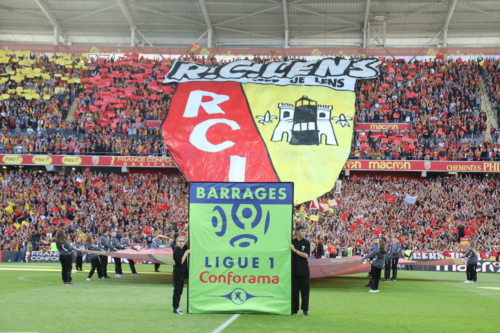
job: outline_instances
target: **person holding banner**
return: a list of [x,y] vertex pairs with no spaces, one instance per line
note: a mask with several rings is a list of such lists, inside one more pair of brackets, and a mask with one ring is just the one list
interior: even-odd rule
[[397,276],[399,257],[400,259],[402,249],[402,245],[397,237],[393,237],[393,244],[392,248],[391,255],[392,276],[391,281],[397,281]]
[[[377,250],[378,250],[378,241],[375,237],[374,241],[373,239],[374,243],[364,252],[365,256],[367,254],[369,254]],[[371,287],[372,285],[372,267],[373,267],[372,265],[369,274],[368,272],[368,277],[370,277],[370,281],[369,282],[365,287]]]
[[466,264],[466,270],[467,280],[463,282],[465,283],[473,283],[477,281],[477,256],[478,252],[473,241],[469,241],[469,248],[462,258]]
[[292,315],[297,315],[299,308],[299,291],[302,301],[301,308],[304,316],[308,316],[310,285],[310,273],[308,265],[308,258],[310,255],[310,248],[311,250],[310,242],[305,239],[306,230],[303,225],[300,225],[295,228],[297,237],[293,239],[290,247],[293,253],[292,254]]
[[384,281],[386,282],[390,282],[390,278],[392,263],[392,251],[393,245],[391,241],[389,240],[386,245],[386,250],[387,252],[385,258],[385,268]]
[[[132,247],[129,238],[129,233],[127,232],[125,232],[121,240],[121,244],[126,248],[128,248],[132,249]],[[140,275],[137,271],[136,272],[134,260],[130,259],[128,259],[130,270],[131,268],[132,275]]]
[[[120,244],[120,240],[117,238],[117,234],[116,231],[112,231],[111,234],[111,238],[110,242],[113,248],[112,252],[116,252],[116,250],[123,250],[127,248],[125,247]],[[117,257],[113,257],[113,258],[115,265],[115,277],[116,277],[120,278],[125,276],[125,274],[123,274],[121,262],[121,258]]]
[[71,282],[72,280],[71,276],[72,264],[72,251],[75,250],[70,244],[67,240],[67,237],[63,229],[57,230],[56,239],[56,243],[57,249],[59,253],[59,260],[61,264],[62,268],[62,279],[64,284],[75,285]]
[[378,288],[381,275],[381,272],[384,267],[385,259],[387,251],[386,248],[386,242],[384,238],[380,238],[378,242],[378,248],[370,254],[365,254],[362,258],[368,259],[372,259],[371,264],[372,279],[371,290],[368,292],[379,292]]
[[[91,281],[93,275],[95,271],[96,269],[97,271],[99,280],[104,280],[104,276],[103,271],[101,265],[99,261],[99,255],[92,253],[88,253],[87,255],[89,256],[91,265],[91,269],[87,278],[87,281]],[[94,241],[92,236],[88,235],[86,239],[85,248],[87,250],[98,251],[102,249],[97,245],[94,245]]]
[[183,290],[185,280],[187,276],[188,267],[187,262],[187,257],[191,251],[187,248],[186,243],[186,237],[181,236],[176,239],[176,247],[173,256],[174,261],[173,278],[174,282],[173,299],[172,297],[173,313],[176,314],[185,314],[179,307],[180,300]]
[[[105,251],[109,252],[115,249],[114,248],[111,244],[110,241],[109,233],[109,229],[104,229],[102,234],[100,238],[100,245],[104,250]],[[105,280],[110,278],[107,274],[107,270],[108,256],[106,255],[100,255],[99,257]]]

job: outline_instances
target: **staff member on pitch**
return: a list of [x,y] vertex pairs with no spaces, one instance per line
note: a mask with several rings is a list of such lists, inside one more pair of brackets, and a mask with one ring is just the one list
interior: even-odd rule
[[[127,233],[124,233],[122,238],[121,241],[123,247],[132,249],[132,245],[131,245],[129,237],[129,233],[125,232]],[[137,271],[136,272],[134,260],[130,259],[128,259],[130,270],[131,268],[132,275],[140,275]]]
[[[116,249],[111,245],[110,240],[109,233],[109,229],[104,229],[102,234],[100,238],[100,246],[105,250],[103,251],[109,252]],[[107,275],[107,270],[108,256],[106,255],[99,255],[99,257],[103,273],[103,278],[107,279],[111,278]]]
[[[101,265],[99,261],[99,255],[92,253],[88,253],[87,255],[89,256],[91,264],[91,269],[87,278],[87,281],[91,281],[93,275],[96,269],[97,271],[99,280],[104,280],[104,277]],[[95,251],[103,250],[97,245],[94,245],[94,243],[93,239],[91,235],[88,235],[86,241],[85,245],[85,249]]]
[[393,243],[391,255],[392,259],[391,260],[392,272],[392,276],[391,281],[397,281],[398,264],[400,256],[401,256],[402,246],[398,238],[394,237],[396,238],[393,238]]
[[473,241],[469,241],[469,249],[464,255],[461,259],[466,259],[466,270],[467,280],[463,282],[465,283],[473,283],[477,281],[477,254],[478,252]]
[[310,273],[308,265],[308,258],[310,254],[310,242],[304,238],[306,233],[305,226],[300,225],[295,228],[297,237],[293,239],[290,247],[293,253],[292,254],[292,315],[297,315],[299,308],[299,291],[302,301],[301,308],[304,316],[309,316],[308,312],[310,287]]
[[[117,237],[117,233],[113,230],[111,233],[111,238],[110,242],[113,248],[112,252],[116,252],[116,250],[122,250],[126,249],[126,247],[121,245],[120,241]],[[115,277],[119,277],[120,278],[125,276],[125,274],[123,274],[121,262],[121,258],[117,257],[113,257],[115,265]]]
[[[373,241],[375,242],[364,252],[365,256],[366,254],[370,254],[377,250],[378,250],[378,240],[375,238]],[[368,274],[368,277],[370,277],[370,281],[369,282],[365,287],[371,287],[372,285],[372,267],[374,266],[371,266],[370,271]]]
[[373,252],[369,254],[364,254],[364,258],[368,259],[372,259],[371,265],[372,267],[371,272],[372,270],[372,283],[370,292],[379,292],[378,288],[381,275],[381,272],[384,267],[386,252],[387,254],[386,247],[386,242],[384,238],[380,238],[378,244],[378,249]]
[[174,286],[172,302],[174,314],[182,314],[184,313],[179,307],[180,300],[183,290],[185,280],[187,276],[187,257],[191,251],[187,248],[186,243],[186,237],[181,236],[176,239],[176,247],[173,254],[174,264],[173,274]]
[[57,249],[59,253],[59,258],[62,268],[62,279],[64,284],[75,285],[71,282],[72,280],[71,276],[72,262],[72,252],[74,249],[67,240],[67,237],[63,229],[57,230],[56,239],[56,243]]

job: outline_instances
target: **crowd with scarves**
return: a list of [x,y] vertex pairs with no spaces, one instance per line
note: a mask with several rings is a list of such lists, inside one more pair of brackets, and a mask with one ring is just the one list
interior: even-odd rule
[[58,229],[63,227],[73,242],[84,240],[87,235],[99,236],[103,229],[115,229],[121,234],[129,232],[131,244],[143,244],[145,236],[149,234],[160,236],[168,243],[168,237],[172,237],[175,232],[182,233],[187,231],[188,217],[187,183],[178,175],[142,174],[131,174],[120,176],[115,174],[105,175],[98,173],[88,173],[80,175],[59,173],[55,174],[41,173],[28,170],[5,172],[0,179],[0,200],[3,206],[0,211],[0,245],[2,250],[19,250],[25,247],[49,246]]
[[[488,259],[491,253],[496,259],[500,250],[500,180],[484,179],[467,176],[459,176],[455,178],[417,179],[396,179],[392,177],[377,178],[363,177],[349,177],[343,179],[341,194],[337,194],[333,191],[317,199],[318,207],[311,209],[311,204],[305,204],[296,208],[296,223],[303,223],[307,226],[308,236],[316,246],[322,243],[328,257],[329,248],[337,255],[346,254],[348,248],[352,249],[352,254],[361,254],[381,235],[391,238],[398,237],[402,245],[413,251],[427,252],[462,251],[461,238],[466,237],[470,240],[475,240],[479,251]],[[407,200],[408,196],[415,200]]]
[[[363,253],[379,236],[398,237],[404,246],[416,251],[435,252],[461,250],[460,237],[466,237],[475,241],[480,252],[498,254],[500,250],[500,181],[468,176],[460,176],[451,178],[421,179],[408,179],[357,177],[344,177],[341,193],[330,192],[317,199],[319,208],[311,208],[312,201],[295,207],[295,223],[306,226],[308,239],[316,246],[321,242],[327,253],[344,254],[349,247],[353,255]],[[103,229],[115,229],[120,233],[130,233],[132,244],[144,244],[144,237],[148,234],[172,237],[175,232],[185,233],[188,226],[188,184],[180,175],[132,174],[121,176],[114,174],[106,175],[93,173],[79,174],[51,174],[23,170],[4,173],[0,181],[0,202],[4,205],[0,211],[0,245],[3,250],[19,250],[27,246],[33,246],[33,239],[41,245],[48,245],[58,229],[63,226],[73,241],[83,240],[86,235],[99,236]],[[407,196],[413,197],[413,201],[408,203]]]
[[[161,137],[160,124],[168,112],[176,86],[162,82],[175,60],[190,61],[209,66],[216,66],[241,59],[218,60],[215,56],[184,55],[174,58],[150,58],[135,54],[104,56],[75,55],[58,53],[40,55],[27,52],[0,51],[0,153],[50,154],[143,155],[167,156],[168,152]],[[489,73],[491,99],[497,100],[496,64],[489,61],[471,61],[432,59],[425,61],[381,58],[380,76],[373,79],[360,81],[356,88],[356,115],[353,126],[359,123],[406,123],[411,125],[408,131],[355,132],[350,158],[374,159],[499,160],[498,125],[490,126],[490,136],[486,136],[488,115],[481,109],[480,72]],[[278,61],[306,60],[295,57],[279,57],[272,53],[268,57],[255,56],[245,58],[258,63]]]

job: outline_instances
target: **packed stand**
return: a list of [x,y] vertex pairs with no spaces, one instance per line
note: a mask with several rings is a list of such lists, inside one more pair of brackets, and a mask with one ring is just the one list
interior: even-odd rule
[[179,176],[151,174],[130,174],[125,176],[88,173],[67,175],[63,173],[52,174],[21,170],[5,173],[0,181],[0,201],[3,207],[0,212],[0,248],[4,250],[19,250],[30,245],[31,249],[37,249],[41,246],[48,246],[60,225],[66,226],[66,230],[76,242],[84,234],[98,235],[104,228],[116,228],[121,233],[128,232],[132,234],[131,241],[138,244],[144,243],[144,231],[148,228],[154,229],[154,233],[170,237],[176,231],[185,233],[187,218],[187,183]]
[[481,109],[480,66],[476,61],[467,62],[460,59],[443,61],[436,58],[435,60],[407,62],[403,59],[394,60],[390,59],[384,60],[380,68],[381,73],[379,78],[358,82],[356,89],[356,114],[355,123],[411,124],[411,129],[403,131],[388,130],[377,132],[356,132],[351,153],[352,158],[388,159],[447,160],[498,160],[498,152],[499,146],[484,140],[484,134],[487,128],[487,113]]
[[492,58],[493,59],[485,59],[483,63],[482,69],[482,73],[484,80],[489,99],[491,103],[491,107],[492,111],[496,117],[495,125],[491,130],[491,134],[493,142],[497,142],[500,138],[500,65],[500,60]]
[[[0,51],[0,86],[2,102],[0,106],[0,128],[3,134],[0,144],[0,153],[54,154],[165,155],[167,150],[161,136],[160,123],[166,117],[176,85],[164,85],[163,80],[175,60],[190,61],[210,66],[214,66],[241,59],[218,60],[214,57],[187,55],[174,59],[146,58],[137,54],[126,54],[122,56],[95,57],[84,54],[77,56],[64,54],[40,55],[24,52]],[[436,58],[425,62],[387,59],[381,58],[380,78],[359,81],[356,88],[356,112],[355,123],[403,123],[412,125],[408,131],[355,132],[350,158],[359,159],[498,160],[498,144],[483,141],[487,115],[481,108],[481,94],[479,88],[480,65],[475,61],[443,61]],[[271,52],[270,56],[246,58],[257,63],[298,60],[292,57],[280,58]],[[76,102],[73,113],[68,117],[72,104]]]
[[[319,209],[311,209],[309,203],[296,208],[296,221],[307,225],[309,238],[315,243],[323,242],[326,248],[333,247],[338,255],[351,247],[354,254],[363,253],[379,235],[398,237],[403,245],[414,251],[436,252],[441,251],[460,251],[460,236],[475,240],[479,251],[486,253],[495,252],[497,257],[500,250],[500,181],[459,176],[455,178],[443,178],[420,180],[396,180],[391,177],[381,178],[364,178],[352,177],[343,179],[341,194],[329,193],[318,199]],[[414,204],[404,202],[407,195],[417,199]]]
[[[309,239],[314,243],[323,242],[326,248],[339,254],[352,247],[354,254],[363,252],[380,235],[399,237],[402,243],[413,250],[430,252],[460,250],[459,236],[467,236],[475,240],[481,252],[500,252],[500,238],[500,181],[466,177],[420,180],[396,180],[391,177],[374,179],[353,177],[344,179],[341,194],[329,193],[318,199],[320,207],[311,209],[310,202],[296,207],[295,222],[306,225]],[[29,171],[15,171],[4,174],[1,180],[0,201],[4,204],[0,214],[0,244],[3,250],[18,250],[27,247],[31,242],[31,248],[49,244],[56,231],[63,224],[75,240],[82,234],[98,235],[105,228],[117,228],[120,233],[129,232],[133,243],[144,244],[144,231],[153,227],[154,233],[170,237],[175,232],[185,232],[188,220],[187,203],[188,186],[181,176],[161,176],[154,174],[105,175],[92,173],[80,175],[48,174]],[[415,197],[415,204],[404,202],[407,195]]]

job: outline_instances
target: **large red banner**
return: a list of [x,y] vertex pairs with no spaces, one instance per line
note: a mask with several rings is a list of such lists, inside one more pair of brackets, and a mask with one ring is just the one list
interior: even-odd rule
[[0,164],[9,165],[38,165],[83,166],[112,166],[119,167],[123,166],[132,167],[176,167],[176,166],[171,157],[150,157],[146,156],[142,157],[128,156],[87,156],[65,155],[0,155]]
[[377,124],[373,123],[357,123],[355,129],[357,131],[368,131],[377,132],[390,130],[397,131],[410,131],[411,129],[411,125],[409,124],[389,123],[381,123]]

